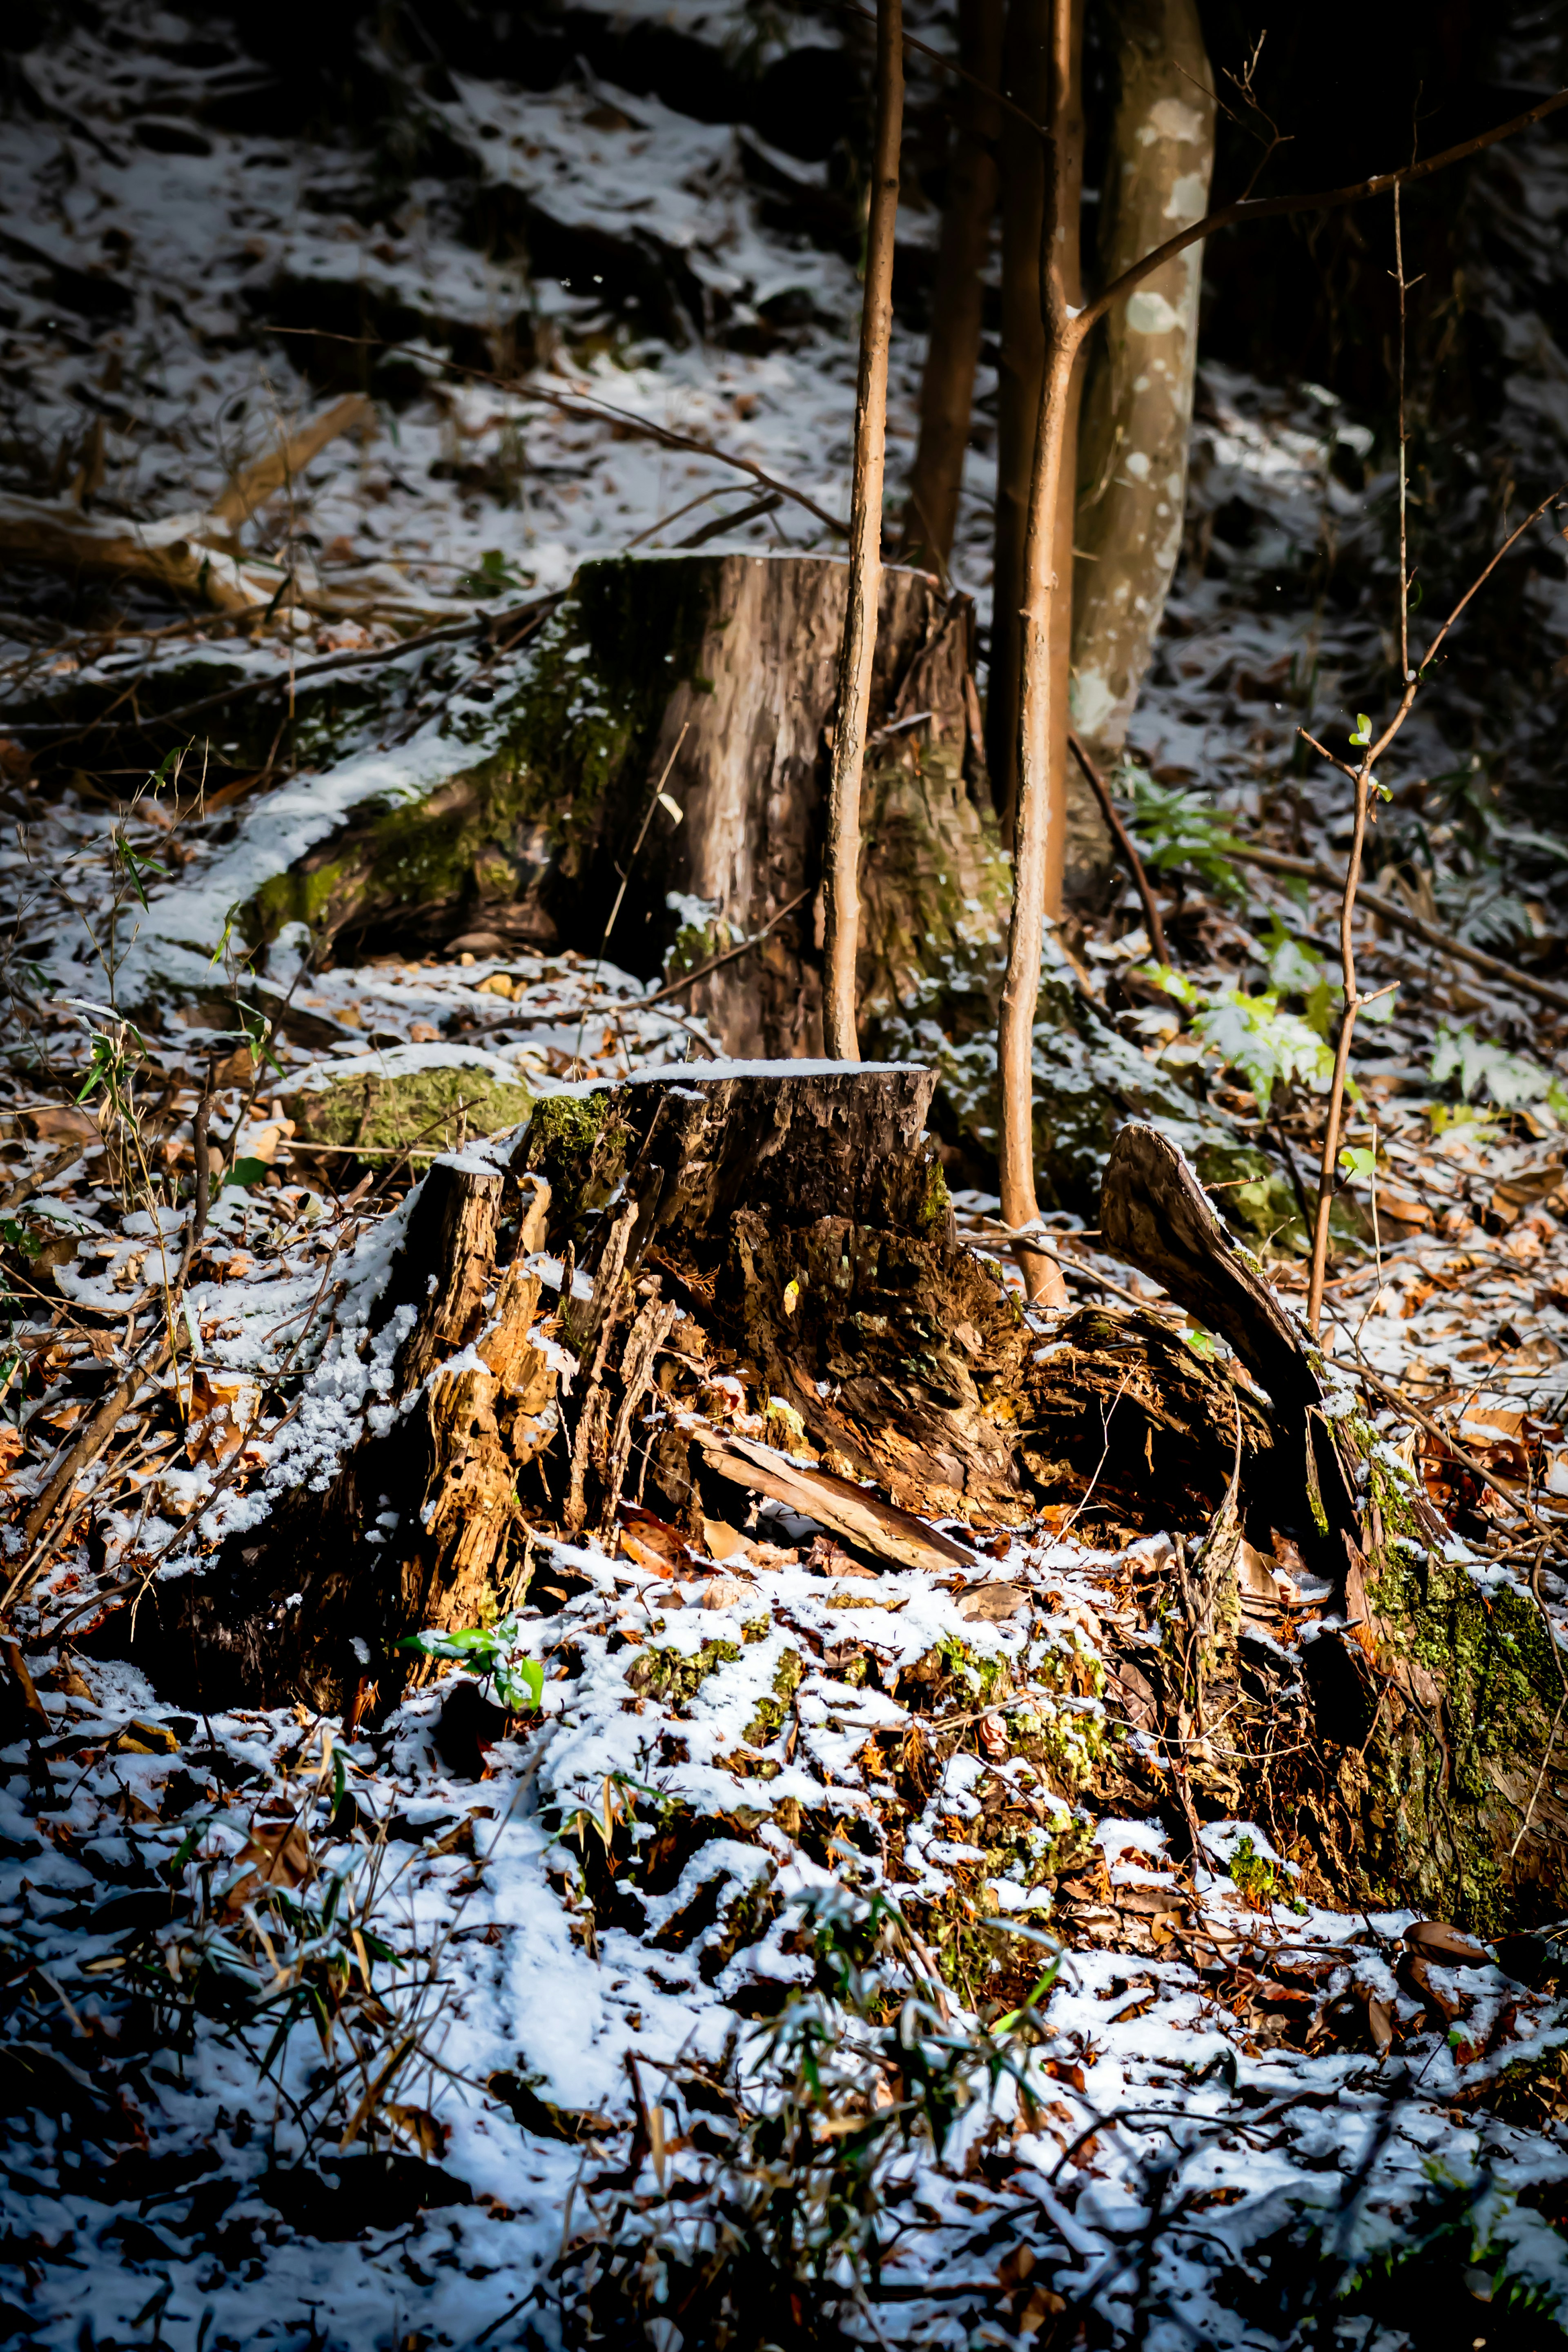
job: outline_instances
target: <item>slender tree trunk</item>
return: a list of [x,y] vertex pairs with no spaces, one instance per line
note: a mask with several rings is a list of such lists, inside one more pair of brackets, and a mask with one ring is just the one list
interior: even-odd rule
[[[1180,548],[1196,350],[1202,247],[1193,245],[1110,309],[1087,364],[1079,443],[1071,690],[1074,721],[1093,755],[1104,761],[1119,754],[1157,633]],[[1196,0],[1115,0],[1119,84],[1100,214],[1099,256],[1100,284],[1110,284],[1171,235],[1204,215],[1213,164],[1215,110]],[[1102,821],[1089,797],[1069,775],[1066,856],[1068,887],[1106,862],[1111,851]]]
[[[946,564],[953,545],[982,331],[984,276],[997,193],[1001,109],[967,82],[956,85],[955,124],[949,149],[947,195],[932,298],[930,341],[921,389],[920,435],[902,533],[902,552],[910,561]],[[1002,72],[1004,0],[959,0],[959,57],[963,68],[992,89],[999,85]]]
[[828,814],[825,879],[824,1029],[826,1052],[831,1059],[858,1059],[856,971],[859,925],[860,793],[874,656],[880,574],[889,348],[903,94],[901,0],[878,0],[877,107],[859,361],[850,538],[848,598],[840,665]]
[[[1002,137],[1003,239],[1002,328],[999,375],[997,472],[987,748],[993,791],[1005,839],[1011,845],[1017,790],[1017,747],[1028,515],[1046,344],[1041,306],[1040,259],[1047,163],[1043,141],[1010,111],[1004,116]],[[1068,59],[1056,141],[1065,173],[1060,213],[1065,299],[1075,306],[1081,299],[1078,218],[1081,187],[1083,126],[1078,62],[1081,28],[1081,0],[1074,0],[1058,30]],[[1004,62],[1003,92],[1037,122],[1046,122],[1052,87],[1052,46],[1058,12],[1053,0],[1009,0]],[[1073,466],[1069,458],[1059,495],[1064,561],[1070,555]],[[1070,656],[1070,614],[1059,619],[1055,655],[1065,691]],[[1058,785],[1064,783],[1067,754],[1065,717],[1053,752]],[[1071,413],[1062,421],[1065,436],[1073,431]]]
[[[1048,139],[1045,146],[1044,202],[1037,264],[1045,345],[1025,540],[1013,906],[997,1043],[1002,1097],[1001,1204],[1004,1222],[1017,1228],[1037,1219],[1034,1173],[1032,1045],[1054,833],[1060,841],[1060,772],[1053,783],[1053,747],[1067,735],[1065,695],[1057,660],[1058,590],[1071,575],[1061,575],[1058,523],[1071,416],[1072,382],[1079,340],[1074,333],[1067,258],[1077,232],[1076,184],[1069,142],[1058,127],[1070,124],[1070,94],[1076,59],[1076,0],[1051,0]],[[1062,1284],[1048,1256],[1036,1250],[1021,1254],[1032,1296],[1048,1295]]]
[[[1010,844],[1016,795],[1019,656],[1024,546],[1044,345],[1039,294],[1039,262],[1045,163],[1041,141],[1010,110],[1004,115],[1001,136],[1002,265],[992,615],[986,734],[987,762],[1004,839]],[[1052,0],[1007,0],[1002,90],[1034,121],[1043,121],[1048,99],[1048,24]]]

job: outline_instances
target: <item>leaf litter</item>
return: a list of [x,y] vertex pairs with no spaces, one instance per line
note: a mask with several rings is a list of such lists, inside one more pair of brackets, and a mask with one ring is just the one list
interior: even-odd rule
[[[429,1159],[468,1144],[482,1087],[546,1096],[584,1076],[663,1067],[717,1049],[673,1007],[638,1010],[643,984],[574,953],[384,958],[316,970],[307,935],[284,936],[251,1006],[241,974],[220,1021],[125,1017],[116,1004],[212,976],[231,908],[262,877],[261,832],[303,845],[375,786],[402,789],[448,755],[447,712],[389,754],[367,733],[252,815],[171,824],[156,796],[113,821],[89,793],[34,809],[6,882],[34,927],[23,1047],[4,1075],[11,1308],[3,1486],[22,1639],[0,1800],[13,2132],[4,2294],[32,2341],[593,2341],[632,2319],[668,2352],[669,2283],[727,2310],[704,2214],[727,2215],[738,2244],[811,2275],[852,2341],[1295,2341],[1322,2304],[1365,2343],[1395,2327],[1413,2255],[1477,2315],[1566,2326],[1563,1946],[1550,1932],[1490,1951],[1440,1923],[1317,1903],[1290,1823],[1205,1821],[1184,1861],[1160,1815],[1116,1807],[1121,1747],[1168,1766],[1113,1634],[1140,1622],[1161,1539],[1096,1549],[1093,1517],[1009,1534],[979,1574],[882,1568],[768,1503],[704,1549],[634,1507],[614,1548],[536,1530],[535,1589],[505,1627],[512,1681],[461,1670],[425,1680],[377,1729],[321,1719],[303,1707],[191,1717],[79,1645],[107,1595],[197,1571],[222,1533],[258,1521],[269,1492],[321,1480],[377,1407],[397,1336],[366,1317]],[[1440,1435],[1390,1412],[1385,1442],[1413,1451],[1451,1554],[1531,1591],[1560,1627],[1567,1591],[1523,1513],[1555,1529],[1568,1492],[1568,1154],[1559,1023],[1392,938],[1364,942],[1390,1013],[1361,1063],[1324,1347],[1347,1379],[1363,1367],[1421,1407]],[[1294,724],[1321,722],[1277,694],[1304,651],[1301,607],[1257,610],[1266,564],[1369,515],[1329,465],[1371,436],[1306,393],[1293,400],[1211,366],[1196,436],[1194,516],[1242,498],[1262,533],[1247,562],[1189,576],[1173,600],[1123,783],[1134,822],[1183,881],[1182,988],[1116,915],[1063,947],[1131,1062],[1191,1085],[1249,1134],[1281,1117],[1310,1181],[1334,908],[1321,888],[1258,877],[1235,848],[1279,822]],[[529,449],[518,586],[562,587],[584,552],[617,546],[683,494],[724,478],[516,394],[437,382],[404,416],[395,450],[333,446],[307,494],[321,545],[397,572],[445,610],[462,578],[488,584],[496,516],[464,489],[461,467],[503,468],[520,431]],[[333,235],[294,212],[295,178],[331,156],[211,139],[253,234],[137,382],[117,495],[164,512],[228,471],[217,440],[182,447],[177,421],[259,398],[253,356],[228,333],[247,282],[342,271]],[[592,357],[593,301],[541,289],[573,366],[616,404],[734,441],[829,505],[842,504],[854,377],[835,331],[763,357],[646,347],[628,365]],[[629,125],[643,175],[612,199],[637,205],[716,295],[756,310],[775,278],[849,316],[841,261],[788,254],[733,179],[731,139],[602,87],[595,103]],[[97,194],[134,231],[136,283],[192,282],[178,169],[123,139],[95,36],[35,61],[48,103],[101,125]],[[1561,871],[1457,795],[1432,909],[1476,943],[1561,929]],[[505,173],[605,203],[604,182],[578,181],[583,90],[515,96],[458,83],[455,105],[494,110]],[[390,300],[488,328],[494,280],[439,219],[406,225],[373,260]],[[152,636],[16,641],[13,694],[117,691],[165,658]],[[188,1334],[32,1538],[24,1527],[109,1383],[146,1362],[173,1307]],[[310,1101],[421,1082],[437,1093],[384,1145],[311,1137]],[[276,633],[241,653],[214,625],[179,648],[184,691],[279,673],[296,655]],[[1304,1291],[1283,1167],[1242,1178],[1277,1288]],[[1375,662],[1365,616],[1325,618],[1310,652],[1320,703]],[[73,360],[32,320],[31,394],[43,434],[74,431]],[[759,2222],[752,2190],[778,2165],[781,2116],[822,2191],[780,2229]],[[1067,1207],[1051,1215],[1073,1281],[1156,1296]],[[1251,1596],[1289,1660],[1315,1597],[1261,1566]],[[1296,852],[1333,856],[1339,815],[1316,780],[1289,778]],[[179,1195],[205,1131],[221,1140],[205,1234]],[[6,201],[26,217],[47,135],[17,137]],[[756,1444],[780,1433],[737,1382],[725,1433]],[[1412,720],[1415,766],[1438,773],[1454,757],[1425,706]],[[960,1214],[982,1252],[995,1252],[994,1198],[968,1190]],[[1545,217],[1563,195],[1550,154],[1531,161]],[[895,350],[894,412],[915,387],[913,344]],[[954,560],[980,578],[975,516]]]

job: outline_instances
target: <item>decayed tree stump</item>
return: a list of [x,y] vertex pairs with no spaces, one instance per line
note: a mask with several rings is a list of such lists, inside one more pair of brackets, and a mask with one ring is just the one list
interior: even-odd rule
[[[569,947],[595,954],[625,869],[626,892],[610,950],[612,960],[645,978],[660,974],[672,950],[685,970],[772,925],[763,946],[693,986],[690,1001],[735,1055],[788,1056],[821,1051],[819,882],[826,769],[847,572],[837,557],[705,553],[587,562],[558,610],[483,691],[508,708],[503,748],[409,805],[367,807],[262,891],[257,917],[266,933],[297,916],[357,944]],[[969,600],[945,600],[929,574],[889,567],[883,574],[864,802],[863,914],[858,979],[863,1003],[895,1002],[961,941],[998,931],[1007,896],[980,751]],[[631,854],[660,779],[681,820],[657,809],[635,860]]]
[[[944,1568],[973,1559],[973,1543],[922,1524],[944,1516],[985,1535],[1028,1520],[1044,1499],[1083,1495],[1135,1528],[1147,1517],[1148,1463],[1161,1465],[1163,1513],[1201,1528],[1224,1489],[1235,1453],[1232,1387],[1152,1318],[1069,1317],[1049,1348],[993,1272],[957,1243],[941,1170],[922,1131],[933,1077],[919,1068],[804,1064],[788,1071],[703,1077],[701,1070],[549,1097],[515,1138],[435,1167],[412,1202],[405,1237],[363,1345],[391,1355],[388,1378],[367,1397],[362,1434],[326,1482],[289,1491],[286,1455],[268,1520],[228,1539],[201,1576],[159,1583],[136,1612],[136,1652],[161,1683],[204,1702],[303,1697],[328,1710],[392,1703],[407,1675],[397,1643],[420,1627],[472,1624],[520,1597],[529,1576],[526,1519],[613,1536],[636,1442],[639,1500],[701,1541],[705,1519],[745,1510],[735,1486],[791,1502],[868,1558]],[[528,1332],[541,1304],[540,1272],[527,1262],[542,1239],[569,1269],[537,1335],[576,1361],[568,1394]],[[766,1420],[764,1440],[731,1428],[734,1397],[713,1382],[738,1370]],[[1242,1409],[1247,1448],[1268,1450],[1268,1426],[1250,1399]]]
[[135,1652],[163,1686],[203,1703],[304,1698],[326,1711],[384,1710],[405,1686],[408,1633],[486,1622],[528,1591],[532,1527],[701,1548],[755,1496],[787,1503],[868,1561],[974,1572],[983,1543],[1065,1507],[1101,1541],[1164,1529],[1174,1547],[1131,1553],[1112,1659],[1114,1710],[1155,1740],[1116,1749],[1101,1794],[1131,1780],[1190,1839],[1206,1813],[1259,1818],[1338,1900],[1411,1901],[1483,1930],[1560,1910],[1568,1823],[1547,1763],[1563,1686],[1544,1621],[1528,1594],[1449,1561],[1436,1516],[1225,1229],[1179,1154],[1150,1128],[1124,1129],[1106,1171],[1102,1229],[1235,1350],[1237,1369],[1194,1346],[1170,1315],[1092,1308],[1042,1319],[961,1243],[924,1124],[933,1078],[913,1066],[797,1064],[786,1072],[680,1073],[551,1097],[517,1134],[434,1168],[418,1192],[365,1343],[391,1370],[368,1390],[361,1434],[318,1487],[291,1491],[285,1459],[268,1518],[227,1540],[203,1574],[154,1586],[135,1618]]

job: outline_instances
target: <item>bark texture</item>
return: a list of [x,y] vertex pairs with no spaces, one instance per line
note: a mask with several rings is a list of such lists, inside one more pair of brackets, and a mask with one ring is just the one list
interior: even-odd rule
[[[1196,351],[1203,247],[1195,245],[1154,273],[1108,313],[1090,347],[1079,428],[1072,637],[1072,707],[1075,724],[1095,757],[1119,753],[1157,633],[1180,549]],[[1213,80],[1194,0],[1116,0],[1117,88],[1100,217],[1098,267],[1106,284],[1206,212],[1215,137]],[[1066,859],[1068,894],[1086,886],[1111,855],[1101,816],[1076,778],[1068,788]]]
[[[594,954],[654,787],[674,754],[667,788],[685,813],[679,825],[656,810],[628,880],[611,950],[617,962],[649,980],[698,964],[760,931],[806,894],[757,949],[693,986],[689,999],[733,1055],[784,1058],[823,1051],[819,891],[830,731],[848,569],[840,559],[704,553],[591,563],[500,688],[510,702],[506,748],[410,805],[368,808],[261,891],[254,921],[265,936],[300,915],[364,947],[443,944],[568,946]],[[889,567],[882,572],[862,798],[858,979],[861,1011],[898,1000],[963,942],[994,934],[1007,894],[978,738],[971,606],[942,598],[929,574]]]
[[[1001,107],[966,81],[956,84],[947,163],[947,189],[931,301],[930,339],[921,384],[920,436],[909,486],[901,549],[910,562],[945,564],[952,554],[970,429],[974,380],[981,345],[985,271],[999,182],[997,157],[1002,130]],[[995,89],[1002,78],[1005,0],[960,0],[958,29],[960,64],[980,83]]]
[[862,784],[876,646],[883,522],[887,387],[903,99],[902,0],[877,0],[876,130],[869,200],[857,400],[848,584],[832,751],[825,877],[824,1028],[826,1049],[837,1059],[856,1059]]

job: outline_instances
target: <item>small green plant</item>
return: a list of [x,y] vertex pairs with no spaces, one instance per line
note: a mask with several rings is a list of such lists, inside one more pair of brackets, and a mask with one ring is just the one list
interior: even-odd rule
[[501,549],[490,549],[483,551],[476,568],[461,575],[458,583],[459,593],[477,598],[489,598],[521,589],[527,584],[513,568]]
[[1500,1046],[1477,1038],[1471,1027],[1453,1030],[1443,1024],[1438,1029],[1430,1072],[1433,1084],[1439,1087],[1456,1079],[1462,1103],[1470,1104],[1483,1089],[1499,1110],[1507,1111],[1528,1107],[1547,1117],[1554,1123],[1568,1124],[1568,1092],[1560,1078],[1528,1056],[1511,1054]]
[[456,1661],[468,1666],[493,1685],[497,1700],[513,1713],[536,1712],[541,1705],[544,1675],[542,1661],[517,1654],[521,1631],[516,1617],[507,1617],[489,1626],[468,1628],[447,1633],[426,1632],[406,1637],[399,1646],[423,1657]]
[[1228,1864],[1228,1874],[1245,1899],[1258,1908],[1266,1908],[1274,1899],[1279,1878],[1277,1866],[1258,1853],[1250,1835],[1244,1834],[1237,1843]]
[[1235,902],[1246,897],[1246,887],[1234,861],[1245,845],[1226,823],[1198,793],[1174,787],[1160,787],[1145,771],[1131,761],[1124,761],[1116,779],[1122,795],[1130,803],[1130,823],[1145,863],[1162,872],[1182,868],[1194,875],[1216,897]]

